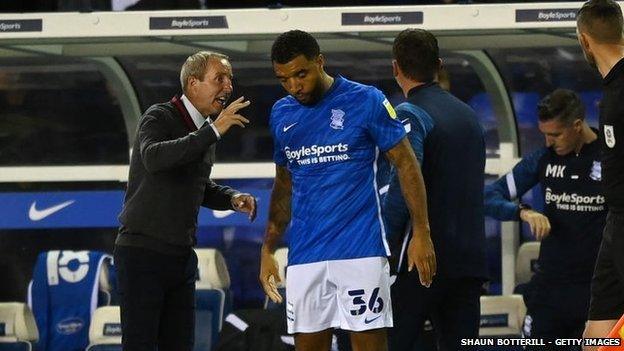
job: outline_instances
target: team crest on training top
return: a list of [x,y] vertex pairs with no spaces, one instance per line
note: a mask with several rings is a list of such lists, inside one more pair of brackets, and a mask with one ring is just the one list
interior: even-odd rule
[[614,131],[614,127],[611,125],[604,125],[604,133],[605,141],[606,145],[610,148],[612,148],[615,146],[616,142]]
[[339,109],[331,109],[331,114],[332,112],[331,118],[330,127],[337,130],[342,130],[343,128],[344,118],[345,112]]
[[601,162],[599,161],[593,161],[593,163],[590,174],[590,178],[596,181],[601,181]]

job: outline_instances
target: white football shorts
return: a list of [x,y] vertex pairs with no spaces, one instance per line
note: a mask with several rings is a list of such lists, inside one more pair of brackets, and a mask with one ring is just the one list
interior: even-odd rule
[[288,266],[286,277],[286,306],[288,333],[310,333],[332,328],[354,331],[362,331],[393,326],[391,298],[390,298],[389,263],[385,257],[368,257],[364,258],[326,261]]

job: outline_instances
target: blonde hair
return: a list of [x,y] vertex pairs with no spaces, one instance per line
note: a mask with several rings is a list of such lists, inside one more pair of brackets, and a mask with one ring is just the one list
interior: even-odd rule
[[194,77],[202,81],[203,79],[210,60],[225,60],[229,61],[229,57],[221,53],[206,51],[200,51],[188,57],[182,67],[180,73],[180,81],[183,92],[186,92],[187,85],[189,77]]

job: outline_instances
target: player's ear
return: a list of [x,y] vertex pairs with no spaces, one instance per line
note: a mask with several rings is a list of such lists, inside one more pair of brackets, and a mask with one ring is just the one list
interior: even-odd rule
[[314,59],[316,63],[320,69],[324,69],[325,62],[325,58],[323,54],[320,54]]
[[192,76],[190,76],[187,78],[187,82],[185,94],[190,95],[188,94],[193,95],[197,85],[198,85],[199,81],[196,77]]
[[396,78],[399,74],[400,67],[399,69],[399,67],[396,59],[393,59],[392,62],[392,69],[393,77]]
[[573,123],[573,127],[575,131],[575,132],[580,133],[582,130],[582,125],[583,121],[580,119],[575,119],[575,121]]
[[587,53],[591,53],[590,37],[585,33],[581,32],[578,32],[578,40],[581,46]]

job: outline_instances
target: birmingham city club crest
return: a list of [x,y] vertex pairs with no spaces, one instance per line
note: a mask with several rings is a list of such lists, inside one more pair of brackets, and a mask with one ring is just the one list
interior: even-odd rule
[[604,133],[605,141],[606,145],[610,148],[614,148],[616,141],[614,131],[614,127],[611,125],[604,125]]
[[601,181],[601,162],[599,161],[593,161],[593,164],[591,169],[590,178],[596,181]]
[[330,127],[337,130],[342,130],[343,128],[344,118],[345,112],[339,109],[332,109],[331,112],[332,113],[331,118]]

